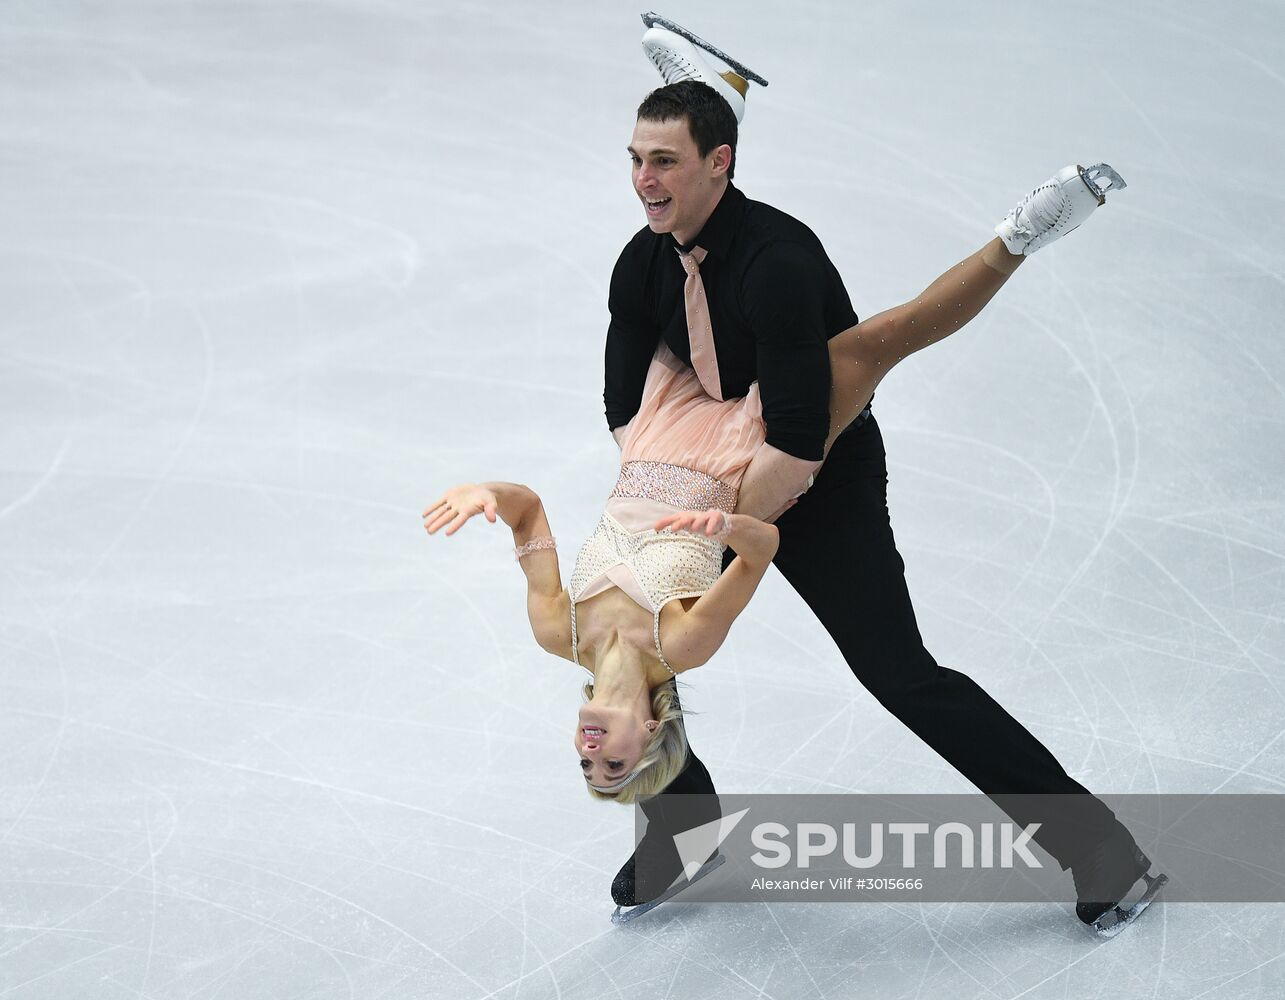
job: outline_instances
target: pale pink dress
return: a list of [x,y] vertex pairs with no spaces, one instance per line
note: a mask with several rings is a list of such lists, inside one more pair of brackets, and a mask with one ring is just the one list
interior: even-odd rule
[[[570,586],[573,605],[616,585],[659,618],[660,607],[674,599],[702,594],[720,574],[722,545],[706,538],[655,536],[651,529],[659,519],[678,510],[704,510],[716,507],[732,513],[745,471],[766,438],[758,384],[752,384],[747,396],[720,401],[708,396],[692,368],[677,358],[662,341],[648,370],[639,411],[626,426],[622,440],[621,473],[597,532],[580,552]],[[634,537],[621,539],[620,528]]]
[[757,381],[752,384],[746,397],[718,401],[705,393],[694,370],[676,357],[662,341],[650,365],[639,410],[625,428],[621,458],[622,466],[633,461],[660,462],[700,471],[737,490],[746,468],[767,437]]

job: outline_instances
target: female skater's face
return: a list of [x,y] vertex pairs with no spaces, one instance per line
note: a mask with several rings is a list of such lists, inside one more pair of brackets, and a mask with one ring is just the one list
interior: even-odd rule
[[649,227],[655,233],[671,233],[681,243],[687,244],[696,237],[717,204],[725,185],[725,177],[731,154],[729,145],[719,146],[706,157],[701,157],[685,117],[662,122],[638,120],[628,149],[633,163],[632,178],[635,191],[642,202]]
[[625,710],[600,708],[590,703],[581,707],[573,739],[582,772],[590,784],[601,786],[614,784],[628,775],[641,757],[645,745],[651,734],[647,726],[647,720],[636,718]]

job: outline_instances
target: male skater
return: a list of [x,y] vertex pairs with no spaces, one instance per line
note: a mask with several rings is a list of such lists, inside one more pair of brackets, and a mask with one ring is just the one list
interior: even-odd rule
[[[775,564],[832,636],[857,679],[892,713],[1021,824],[1042,823],[1034,839],[1075,877],[1080,919],[1090,924],[1107,915],[1127,916],[1115,906],[1151,865],[1109,809],[1069,776],[1049,751],[971,679],[934,661],[921,640],[888,517],[886,460],[879,428],[869,408],[838,437],[822,466],[831,380],[826,342],[858,321],[841,279],[811,230],[768,205],[748,200],[733,184],[739,110],[745,81],[722,72],[683,36],[652,26],[643,44],[668,83],[642,102],[630,148],[635,189],[648,223],[627,245],[614,268],[610,289],[604,399],[607,423],[617,438],[639,407],[645,375],[660,338],[683,361],[691,363],[685,290],[692,287],[679,254],[701,248],[698,272],[713,334],[722,398],[745,396],[753,380],[759,383],[768,440],[744,476],[737,511],[776,522],[781,537]],[[998,231],[1012,253],[1028,252],[1062,235],[1056,219],[1039,231]],[[714,793],[708,772],[693,752],[688,769],[669,787],[668,792]],[[635,858],[630,858],[612,884],[613,899],[622,906],[635,906]],[[1059,794],[1058,806],[1033,815],[1030,803],[1005,798],[1025,794]],[[668,835],[654,820],[643,845]],[[1087,886],[1111,886],[1086,898]]]

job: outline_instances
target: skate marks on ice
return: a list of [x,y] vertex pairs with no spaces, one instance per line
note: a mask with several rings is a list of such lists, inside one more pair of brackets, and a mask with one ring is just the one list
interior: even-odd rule
[[[1285,993],[1279,907],[1161,905],[1103,950],[1064,906],[668,906],[621,929],[608,925],[610,877],[628,854],[629,820],[586,801],[560,733],[577,681],[534,653],[499,536],[426,560],[414,513],[438,477],[513,477],[537,484],[570,544],[591,527],[615,457],[600,417],[601,342],[609,268],[638,220],[623,151],[630,113],[656,76],[638,50],[638,12],[582,3],[548,8],[342,3],[311,9],[123,0],[106,13],[19,2],[6,13],[4,211],[0,396],[0,748],[7,907],[0,994],[101,997],[305,994],[316,997],[748,997],[951,996],[1043,1000],[1080,995],[1274,998]],[[1198,5],[1130,9],[1098,24],[992,3],[954,9],[815,6],[794,20],[755,0],[727,36],[696,14],[689,23],[772,74],[742,132],[738,183],[812,225],[832,252],[862,316],[891,304],[991,225],[1016,187],[1087,148],[1130,179],[1129,195],[1021,273],[976,332],[896,371],[876,403],[894,467],[893,519],[929,648],[971,674],[1050,742],[1082,781],[1113,791],[1281,791],[1283,521],[1280,514],[1281,233],[1268,192],[1285,169],[1270,133],[1281,31],[1274,7],[1248,2],[1229,21]],[[692,677],[696,742],[720,781],[752,790],[960,790],[955,777],[858,690],[805,610],[767,590],[729,641],[728,660]]]

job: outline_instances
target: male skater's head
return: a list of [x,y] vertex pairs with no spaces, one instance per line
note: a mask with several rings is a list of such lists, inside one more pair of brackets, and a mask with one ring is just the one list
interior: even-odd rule
[[730,106],[712,87],[691,80],[663,86],[649,94],[638,108],[636,124],[628,150],[633,162],[632,178],[634,188],[643,204],[649,226],[654,233],[670,233],[680,245],[692,242],[714,210],[733,175],[738,124]]

